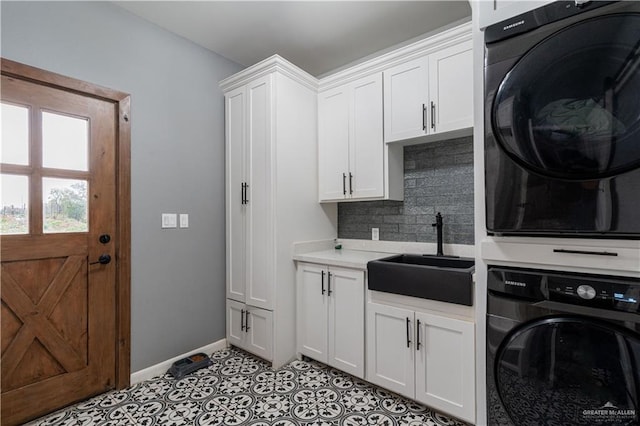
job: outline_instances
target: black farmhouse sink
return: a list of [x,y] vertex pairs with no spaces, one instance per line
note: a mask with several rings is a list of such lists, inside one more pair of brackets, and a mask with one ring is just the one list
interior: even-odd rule
[[373,290],[471,306],[473,305],[473,293],[472,276],[475,266],[475,259],[444,256],[402,254],[368,262],[368,289]]

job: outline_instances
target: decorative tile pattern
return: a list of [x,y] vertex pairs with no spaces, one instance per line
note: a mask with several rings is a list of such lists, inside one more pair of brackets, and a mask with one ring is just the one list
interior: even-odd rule
[[446,417],[414,402],[314,361],[294,361],[278,370],[271,369],[267,363],[242,351],[233,348],[212,354],[213,365],[195,372],[177,381],[168,374],[137,384],[126,390],[107,393],[30,423],[29,426],[49,426],[53,425],[74,426],[176,426],[186,425],[209,426],[297,426],[301,425],[326,426],[464,426],[461,422]]

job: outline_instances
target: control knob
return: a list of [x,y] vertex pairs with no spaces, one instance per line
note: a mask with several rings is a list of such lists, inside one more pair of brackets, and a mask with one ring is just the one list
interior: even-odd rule
[[594,298],[596,296],[596,292],[594,288],[592,286],[588,285],[580,285],[577,289],[577,293],[580,298],[589,300]]

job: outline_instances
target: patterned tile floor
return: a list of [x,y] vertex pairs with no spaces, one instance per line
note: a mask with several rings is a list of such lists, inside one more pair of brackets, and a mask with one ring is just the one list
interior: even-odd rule
[[287,426],[302,425],[334,426],[412,425],[445,426],[465,424],[434,412],[423,406],[314,361],[295,361],[277,370],[273,370],[263,361],[237,349],[228,349],[212,354],[213,365],[195,372],[177,381],[168,374],[137,384],[126,390],[109,392],[30,423],[30,426],[64,425],[69,426],[144,426],[215,425]]

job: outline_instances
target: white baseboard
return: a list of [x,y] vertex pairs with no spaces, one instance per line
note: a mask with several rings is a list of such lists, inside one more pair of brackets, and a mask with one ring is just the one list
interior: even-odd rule
[[139,371],[132,373],[130,379],[130,384],[134,385],[157,376],[164,375],[174,362],[178,360],[186,357],[194,353],[202,352],[209,355],[216,351],[224,349],[228,347],[226,338],[223,339],[202,347],[193,350],[165,361],[159,363]]

